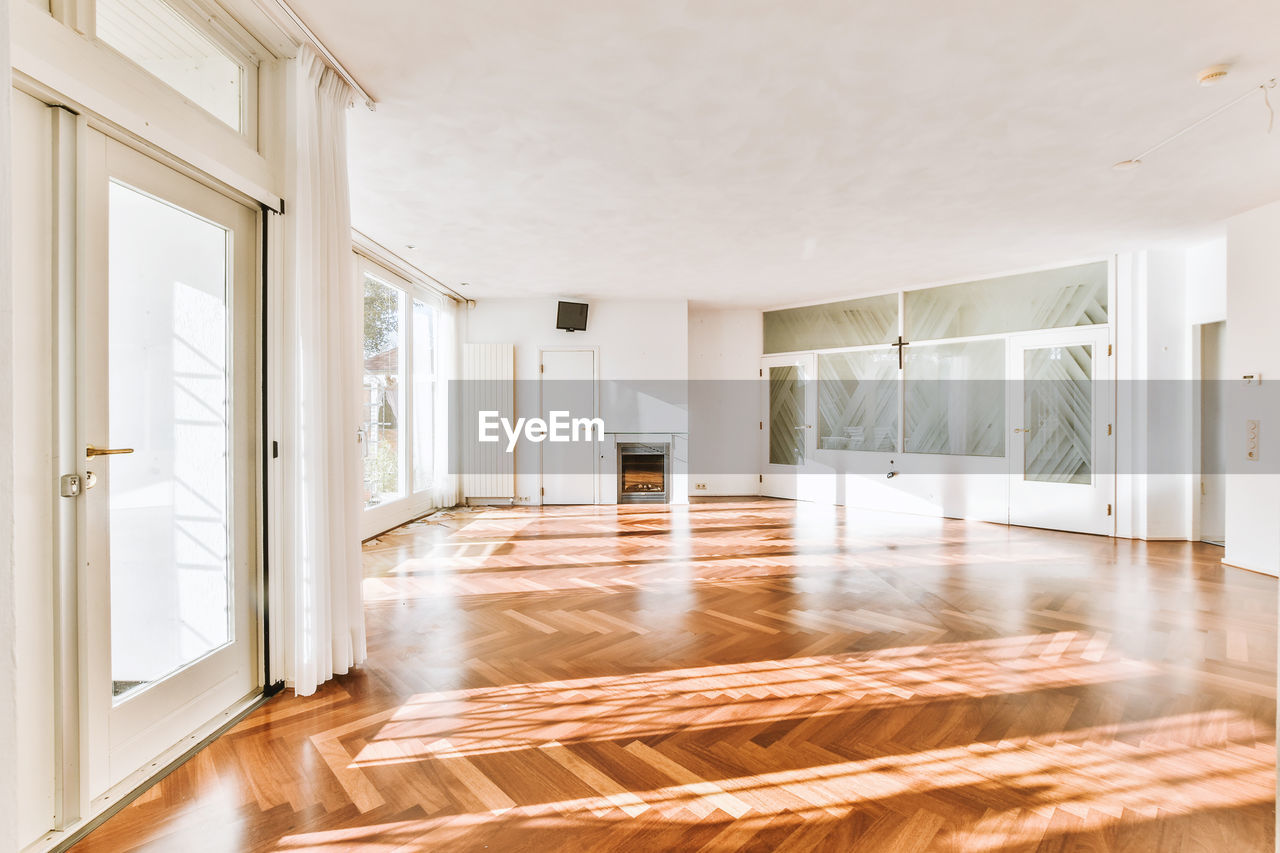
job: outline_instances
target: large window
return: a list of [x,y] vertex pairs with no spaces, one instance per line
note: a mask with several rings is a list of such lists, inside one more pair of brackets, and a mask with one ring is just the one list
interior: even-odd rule
[[403,356],[406,292],[366,272],[364,276],[364,323],[363,420],[365,507],[372,507],[404,497],[405,449],[402,440],[401,423],[405,413],[405,361]]
[[365,535],[371,535],[409,520],[438,504],[444,475],[444,385],[442,373],[445,310],[443,300],[371,261],[361,258],[358,263],[364,298],[363,317],[363,377],[361,438],[363,451],[364,479]]

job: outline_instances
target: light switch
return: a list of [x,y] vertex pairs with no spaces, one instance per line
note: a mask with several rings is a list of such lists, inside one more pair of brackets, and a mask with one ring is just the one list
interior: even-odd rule
[[1259,457],[1260,425],[1260,421],[1255,419],[1250,419],[1246,421],[1246,444],[1247,458],[1251,461],[1257,461]]

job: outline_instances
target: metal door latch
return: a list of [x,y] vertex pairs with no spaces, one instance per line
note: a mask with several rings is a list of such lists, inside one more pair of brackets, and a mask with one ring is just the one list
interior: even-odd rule
[[74,473],[63,475],[60,479],[60,496],[65,497],[77,497],[85,491],[94,487],[97,481],[96,475],[91,471],[87,471],[83,476]]
[[82,491],[82,480],[79,474],[68,474],[62,475],[60,479],[60,495],[63,497],[76,497],[80,495]]

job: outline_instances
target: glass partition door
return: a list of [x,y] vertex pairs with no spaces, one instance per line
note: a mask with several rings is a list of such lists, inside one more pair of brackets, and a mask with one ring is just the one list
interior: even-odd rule
[[1010,417],[1010,524],[1110,535],[1114,533],[1114,481],[1113,440],[1109,437],[1114,400],[1106,329],[1056,331],[1016,337],[1011,340],[1009,368],[1011,379],[1007,403]]
[[816,363],[813,355],[767,357],[761,361],[763,450],[764,458],[761,493],[770,496],[794,499],[811,499],[806,494],[804,475],[816,448],[817,405],[815,387]]

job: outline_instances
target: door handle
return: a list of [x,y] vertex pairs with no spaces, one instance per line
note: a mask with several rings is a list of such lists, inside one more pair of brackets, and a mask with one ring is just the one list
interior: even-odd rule
[[1016,434],[1023,433],[1029,433],[1033,430],[1030,428],[1014,428],[1013,432]]
[[86,457],[91,458],[98,456],[102,456],[131,454],[134,452],[134,448],[99,448],[89,445],[86,449]]

